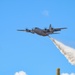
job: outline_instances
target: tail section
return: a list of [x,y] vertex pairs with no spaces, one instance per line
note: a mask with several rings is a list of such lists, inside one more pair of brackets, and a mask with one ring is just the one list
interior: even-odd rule
[[51,31],[52,33],[53,29],[51,24],[50,23],[49,30],[50,31]]
[[52,27],[50,23],[49,29],[53,28]]

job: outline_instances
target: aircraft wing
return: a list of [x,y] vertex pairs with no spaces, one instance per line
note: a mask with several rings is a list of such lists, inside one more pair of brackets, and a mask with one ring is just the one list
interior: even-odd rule
[[32,30],[27,29],[23,30],[18,29],[17,31],[21,31],[26,32],[34,33],[34,31]]
[[54,28],[54,31],[61,31],[63,29],[68,29],[65,27],[63,28]]

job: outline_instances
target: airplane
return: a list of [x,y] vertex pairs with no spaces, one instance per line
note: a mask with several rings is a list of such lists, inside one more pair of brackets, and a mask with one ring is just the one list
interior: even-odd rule
[[33,28],[35,29],[29,30],[31,29],[20,30],[18,29],[17,31],[29,32],[34,34],[35,33],[42,36],[49,36],[51,34],[60,34],[56,32],[59,31],[61,31],[63,29],[68,29],[66,27],[60,28],[53,28],[51,25],[51,23],[48,29],[47,28],[43,29],[41,29],[37,27]]

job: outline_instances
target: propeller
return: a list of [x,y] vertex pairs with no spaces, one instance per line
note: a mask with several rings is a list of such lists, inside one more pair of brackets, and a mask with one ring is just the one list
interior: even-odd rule
[[27,27],[25,30],[28,31]]

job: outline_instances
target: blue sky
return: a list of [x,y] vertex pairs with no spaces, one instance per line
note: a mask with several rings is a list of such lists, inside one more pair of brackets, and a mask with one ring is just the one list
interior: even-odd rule
[[14,75],[15,73],[15,72],[23,70],[24,71],[28,74],[26,75],[48,75],[52,74],[55,75],[56,73],[56,68],[61,68],[61,73],[65,72],[68,73],[75,73],[75,66],[71,65],[66,59],[59,51],[48,37],[43,37],[35,34],[35,35],[28,33],[18,32],[15,30],[20,29],[30,28],[29,29],[36,27],[36,26],[42,28],[49,27],[49,24],[52,24],[53,27],[68,27],[68,29],[67,30],[63,30],[59,33],[61,34],[54,35],[50,35],[54,38],[74,48],[75,48],[75,41],[74,43],[75,37],[74,38],[75,30],[75,0],[61,0],[63,1],[57,0],[26,0],[1,0],[0,3],[0,74],[3,75]]

